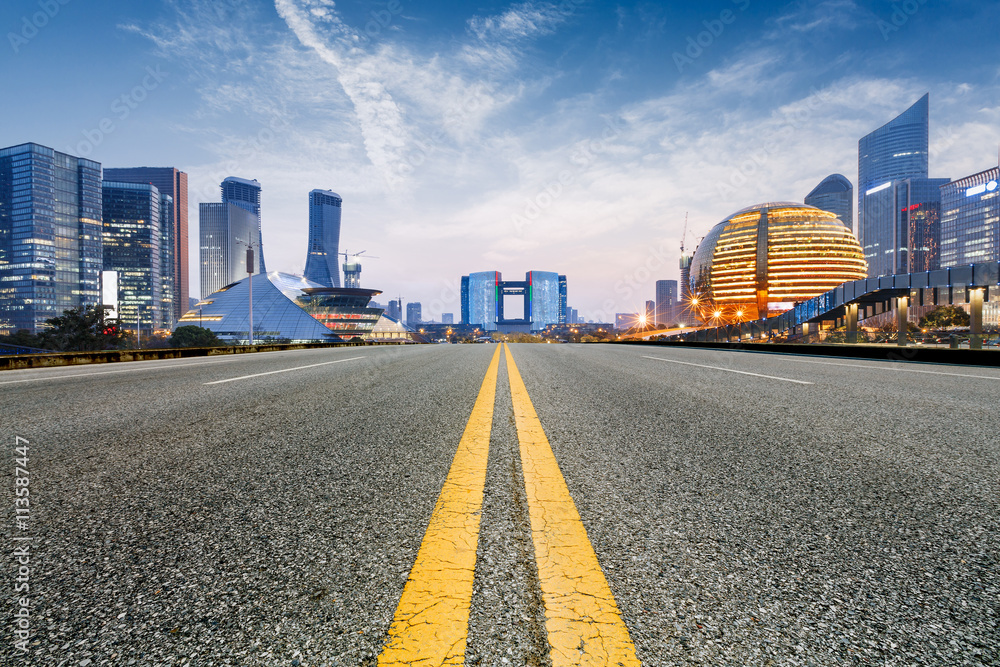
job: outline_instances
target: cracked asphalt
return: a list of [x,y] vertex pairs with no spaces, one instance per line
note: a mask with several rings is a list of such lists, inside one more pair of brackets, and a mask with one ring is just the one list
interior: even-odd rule
[[[14,648],[15,598],[7,594],[0,617],[0,665],[375,665],[495,347],[441,345],[317,350],[0,373],[0,424],[5,553],[6,587],[15,584],[14,537],[31,536],[30,652]],[[588,345],[513,345],[510,349],[639,657],[643,665],[1000,665],[1000,453],[997,370],[671,348]],[[465,657],[469,665],[549,665],[545,622],[507,371],[500,363]],[[29,440],[30,514],[26,532],[14,527],[15,435]]]

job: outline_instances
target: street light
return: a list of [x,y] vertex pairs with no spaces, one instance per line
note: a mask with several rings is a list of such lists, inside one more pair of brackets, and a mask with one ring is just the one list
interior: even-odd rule
[[254,265],[253,242],[245,242],[237,240],[238,243],[247,247],[246,262],[246,268],[249,278],[249,321],[248,344],[254,346],[253,331],[254,327],[253,316],[252,284],[252,280],[254,273]]

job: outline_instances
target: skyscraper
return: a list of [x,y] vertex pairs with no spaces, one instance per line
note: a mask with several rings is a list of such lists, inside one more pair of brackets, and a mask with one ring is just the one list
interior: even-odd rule
[[679,302],[678,287],[678,281],[674,280],[659,280],[655,282],[656,298],[654,322],[658,326],[664,326],[675,323],[679,317],[678,306]]
[[454,324],[454,313],[442,313],[441,318],[442,324],[446,324],[450,325]]
[[551,324],[558,324],[565,319],[562,306],[563,302],[563,289],[565,282],[560,280],[560,275],[554,272],[540,271],[530,271],[527,275],[528,284],[530,292],[529,296],[530,312],[526,314],[526,318],[531,320],[531,330],[541,330]]
[[402,323],[402,310],[401,308],[402,300],[390,300],[388,306],[386,313],[387,316],[396,320]]
[[418,326],[422,323],[422,307],[420,302],[411,302],[406,305],[406,324],[412,328]]
[[470,311],[469,276],[462,276],[460,286],[461,312],[461,324],[470,324]]
[[46,319],[58,316],[68,309],[101,303],[100,274],[102,267],[101,223],[102,218],[101,167],[99,163],[59,152],[33,142],[0,149],[0,332],[11,333],[21,329],[36,333],[43,327]]
[[170,197],[170,218],[172,226],[170,237],[170,248],[162,249],[171,256],[167,265],[172,273],[170,284],[173,297],[171,305],[171,316],[164,319],[164,327],[179,319],[187,310],[187,302],[190,295],[189,266],[188,183],[188,174],[175,168],[137,167],[133,168],[104,168],[104,179],[108,181],[151,184],[158,189],[162,201],[166,196]]
[[564,275],[558,275],[559,287],[559,324],[566,324],[567,320],[568,297],[567,286],[567,277]]
[[254,249],[256,262],[259,266],[261,273],[266,273],[262,244],[261,217],[260,201],[261,197],[261,186],[258,181],[245,179],[237,177],[227,177],[221,184],[222,203],[231,203],[255,215],[257,230]]
[[925,95],[912,106],[890,122],[862,138],[859,143],[858,216],[858,235],[867,261],[869,277],[933,269],[938,265],[939,236],[940,186],[949,179],[928,179],[929,131],[929,95]]
[[1000,179],[1000,166],[945,184],[941,188],[941,267],[951,267],[1000,260]]
[[[118,272],[118,315],[125,328],[137,327],[145,333],[163,326],[162,250],[164,245],[161,215],[164,207],[158,190],[154,185],[106,181],[102,183],[103,206],[103,270]],[[167,266],[167,274],[172,273]]]
[[497,303],[500,279],[500,273],[493,271],[472,273],[468,275],[469,295],[469,324],[482,328],[487,331],[495,331],[497,327]]
[[340,274],[338,263],[341,221],[342,199],[339,195],[331,191],[315,189],[309,193],[309,232],[305,278],[329,287],[341,287]]
[[833,213],[844,223],[846,227],[853,230],[853,186],[847,178],[840,174],[832,174],[821,181],[804,199],[805,204]]
[[[235,203],[199,203],[200,252],[201,292],[202,299],[224,287],[247,277],[246,256],[247,246],[259,242],[259,229],[257,217],[249,210]],[[255,261],[254,274],[264,272],[260,261]],[[260,256],[255,252],[255,258]]]
[[161,326],[170,329],[177,320],[174,316],[179,299],[175,287],[175,278],[176,266],[174,260],[175,254],[174,235],[176,231],[173,215],[175,208],[174,200],[171,196],[160,192],[160,226],[161,236],[160,240],[161,294]]

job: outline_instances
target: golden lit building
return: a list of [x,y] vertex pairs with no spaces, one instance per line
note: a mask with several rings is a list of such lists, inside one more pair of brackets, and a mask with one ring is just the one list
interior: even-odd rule
[[853,233],[832,213],[798,203],[776,202],[755,205],[735,213],[714,227],[700,244],[693,257],[690,274],[692,307],[706,324],[719,324],[763,318],[788,310],[797,302],[805,301],[849,281],[865,278],[867,266],[862,249]]

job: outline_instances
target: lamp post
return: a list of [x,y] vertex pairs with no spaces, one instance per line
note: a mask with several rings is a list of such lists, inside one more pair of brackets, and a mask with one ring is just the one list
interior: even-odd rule
[[254,328],[253,315],[252,280],[254,273],[254,255],[253,250],[254,242],[249,242],[238,241],[236,242],[247,247],[246,256],[246,268],[249,278],[249,303],[248,344],[254,346],[253,332]]

